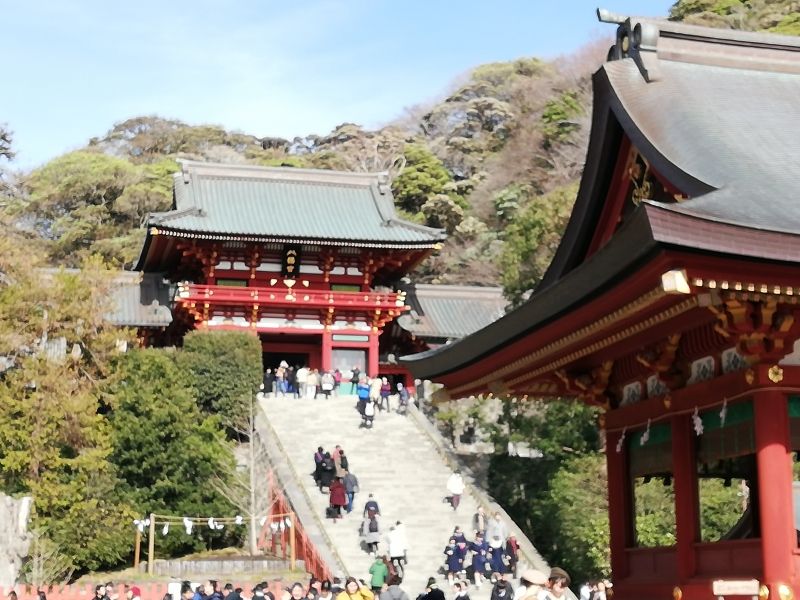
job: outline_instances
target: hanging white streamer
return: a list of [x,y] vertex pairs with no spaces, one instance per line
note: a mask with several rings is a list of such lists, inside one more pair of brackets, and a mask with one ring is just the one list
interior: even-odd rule
[[214,529],[216,528],[215,523],[215,521],[213,517],[209,517],[209,518],[207,522],[208,527],[213,530]]
[[186,532],[187,535],[191,535],[193,527],[194,524],[192,520],[184,516],[183,521],[183,522]]
[[290,517],[286,517],[284,521],[286,528],[291,528],[291,520],[288,518]]
[[719,414],[720,418],[721,426],[724,426],[725,424],[727,413],[727,398],[725,398],[723,403],[722,408]]
[[224,524],[215,522],[215,528],[216,530],[220,530],[224,529],[225,525]]
[[169,530],[169,523],[165,523],[162,529],[162,535],[165,536],[168,534]]
[[243,518],[241,515],[237,515],[235,518],[235,524],[238,525],[242,525],[243,523]]
[[704,431],[703,421],[699,415],[699,411],[697,407],[695,407],[693,415],[692,414],[693,427],[696,434],[698,436],[702,435]]
[[651,422],[648,418],[647,426],[644,432],[641,434],[639,442],[640,442],[640,446],[644,446],[649,440],[650,432],[650,426]]
[[626,428],[624,428],[616,446],[616,453],[621,454],[624,443],[626,435]]
[[262,526],[263,527],[267,520],[266,516],[265,516],[261,518],[260,522],[260,526]]

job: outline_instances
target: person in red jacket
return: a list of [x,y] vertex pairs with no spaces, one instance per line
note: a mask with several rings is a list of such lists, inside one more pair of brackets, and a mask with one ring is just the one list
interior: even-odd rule
[[329,487],[330,505],[332,509],[331,513],[334,520],[342,517],[342,508],[347,506],[347,502],[346,491],[341,479],[342,478],[336,477]]

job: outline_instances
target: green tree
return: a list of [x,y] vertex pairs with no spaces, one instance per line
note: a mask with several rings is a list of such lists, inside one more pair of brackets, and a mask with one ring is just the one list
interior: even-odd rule
[[197,403],[204,413],[218,414],[225,423],[239,422],[247,417],[250,398],[257,392],[263,375],[262,366],[261,344],[257,336],[244,332],[219,331],[215,332],[194,331],[185,336],[183,350],[179,355],[182,368],[190,375],[192,388],[197,392]]
[[501,260],[502,270],[502,281],[505,295],[514,304],[519,304],[540,281],[549,265],[558,246],[570,215],[578,187],[577,183],[558,188],[547,194],[532,199],[526,203],[506,230],[505,245]]
[[12,361],[0,382],[0,488],[11,494],[24,493],[33,495],[35,511],[32,526],[45,532],[47,539],[69,562],[69,567],[79,571],[117,566],[131,551],[130,523],[131,507],[118,495],[118,478],[108,458],[112,449],[108,423],[100,413],[100,385],[108,375],[117,340],[128,338],[127,332],[110,328],[104,320],[111,274],[96,262],[88,262],[80,272],[49,272],[38,270],[37,254],[21,244],[19,233],[11,229],[0,238],[0,269],[4,275],[0,288],[0,352]]
[[446,194],[446,185],[451,182],[451,177],[441,161],[431,152],[422,145],[418,144],[411,144],[406,147],[404,154],[407,161],[405,167],[393,181],[392,188],[395,200],[399,207],[409,212],[414,213],[421,211],[422,207],[429,199],[438,194]]
[[549,484],[548,499],[538,508],[539,518],[552,518],[558,525],[558,533],[554,543],[552,562],[566,566],[574,581],[583,581],[610,576],[609,528],[608,519],[608,495],[604,456],[597,452],[567,459],[556,472]]
[[10,161],[14,158],[15,155],[12,144],[13,138],[12,133],[4,123],[0,123],[0,157]]
[[[233,516],[234,508],[218,494],[212,482],[223,473],[232,472],[232,455],[217,417],[202,414],[195,401],[191,375],[178,365],[176,353],[158,349],[130,351],[117,359],[115,381],[108,391],[112,409],[109,419],[112,426],[113,451],[111,459],[124,483],[125,496],[142,516],[151,513],[181,516]],[[241,532],[231,528],[202,535],[186,535],[178,528],[166,536],[158,535],[157,552],[174,555],[204,548],[207,540],[217,545],[239,542]]]

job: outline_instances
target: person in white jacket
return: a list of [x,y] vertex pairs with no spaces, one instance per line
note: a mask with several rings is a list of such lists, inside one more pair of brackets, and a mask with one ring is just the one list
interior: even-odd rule
[[394,525],[390,530],[387,536],[388,553],[391,561],[394,565],[398,576],[402,579],[407,558],[408,544],[405,527],[400,520]]
[[465,486],[464,482],[459,470],[457,470],[448,478],[447,485],[447,490],[450,495],[450,501],[454,511],[456,511],[459,505],[461,496],[464,492]]

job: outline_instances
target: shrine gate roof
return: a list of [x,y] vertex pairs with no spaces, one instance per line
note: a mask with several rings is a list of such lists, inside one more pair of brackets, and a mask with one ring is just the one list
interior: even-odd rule
[[396,217],[393,199],[385,174],[357,173],[289,168],[272,168],[244,165],[226,165],[182,161],[182,172],[174,175],[174,210],[150,214],[147,227],[209,238],[228,236],[292,242],[303,241],[347,241],[415,246],[431,246],[446,238],[443,231],[404,221]]
[[[605,17],[619,24],[617,41],[604,65],[595,73],[592,133],[578,196],[562,241],[547,274],[527,302],[483,329],[446,347],[403,358],[417,377],[435,379],[446,374],[463,382],[470,379],[472,366],[523,339],[530,349],[550,341],[536,336],[550,325],[568,320],[573,312],[618,287],[657,256],[668,250],[800,263],[800,201],[800,101],[800,38],[713,29],[654,20]],[[609,185],[625,139],[654,171],[679,192],[671,202],[644,198],[631,212],[613,218],[618,225],[607,242],[591,250],[598,224],[608,207]],[[519,357],[510,351],[509,362]]]
[[507,303],[500,287],[487,287],[425,284],[414,284],[407,289],[406,303],[411,307],[411,311],[400,316],[396,322],[404,329],[420,338],[458,339],[466,336],[497,320],[504,314]]

